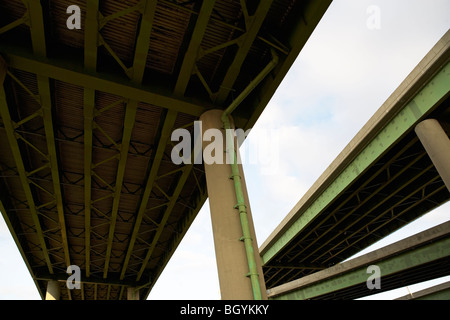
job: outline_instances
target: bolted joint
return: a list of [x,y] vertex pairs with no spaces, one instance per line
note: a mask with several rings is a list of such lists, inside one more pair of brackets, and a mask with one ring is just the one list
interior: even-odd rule
[[252,273],[250,272],[245,275],[247,277],[257,276],[259,279],[259,274],[257,273]]
[[252,241],[252,238],[248,236],[248,237],[243,236],[238,239],[241,241],[249,240]]
[[242,207],[246,209],[248,207],[246,205],[241,203],[240,205],[239,203],[237,204],[232,208],[236,209],[240,209],[240,207]]

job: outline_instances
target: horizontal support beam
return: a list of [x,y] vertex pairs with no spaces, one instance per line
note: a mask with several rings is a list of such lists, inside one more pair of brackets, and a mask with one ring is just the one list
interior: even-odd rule
[[[367,254],[299,279],[268,290],[269,299],[277,299],[300,300],[309,299],[359,285],[364,287],[371,274],[367,272],[368,267],[372,265],[378,266],[380,271],[380,285],[383,290],[383,278],[394,274],[398,274],[419,266],[428,264],[441,259],[450,257],[450,222],[447,222],[390,245]],[[394,289],[392,286],[401,287],[405,285],[402,281],[396,281],[396,284],[390,284],[389,290]],[[373,293],[367,288],[366,295],[382,292],[375,289]]]
[[171,199],[164,213],[155,235],[153,237],[151,245],[148,250],[144,259],[141,267],[137,275],[137,282],[141,279],[142,275],[146,268],[147,264],[153,253],[164,229],[169,218],[172,213],[173,209],[184,186],[193,168],[193,164],[185,166],[183,172],[178,181],[177,186],[171,197]]
[[[111,275],[107,279],[96,277],[91,276],[87,277],[82,274],[80,277],[80,283],[83,284],[111,285],[117,286],[136,287],[141,286],[146,284],[142,281],[139,282],[135,281],[120,280]],[[63,282],[67,281],[71,274],[59,273],[51,274],[38,272],[34,278],[35,281],[48,281],[53,280]]]
[[243,12],[246,17],[246,32],[243,36],[241,45],[239,43],[239,48],[231,64],[228,69],[220,88],[215,98],[215,102],[219,105],[222,105],[226,100],[230,93],[230,91],[238,77],[241,71],[241,68],[256,38],[274,0],[261,0],[255,13],[251,18],[248,17],[248,13],[244,1],[241,1],[242,9]]
[[[38,238],[40,249],[42,252],[43,259],[47,266],[49,273],[53,273],[53,267],[48,250],[40,220],[38,216],[38,212],[32,190],[30,186],[31,180],[29,180],[27,174],[20,149],[15,135],[15,131],[13,127],[13,123],[11,118],[4,88],[0,86],[0,114],[6,131],[7,137],[20,179],[30,213],[36,232],[36,237]],[[23,259],[27,259],[24,255]]]
[[82,63],[77,63],[71,60],[65,59],[59,59],[37,58],[30,53],[21,48],[0,45],[0,54],[3,56],[9,67],[25,71],[82,87],[121,96],[127,99],[131,99],[178,112],[195,116],[199,116],[211,107],[200,102],[192,101],[186,99],[174,98],[171,92],[163,93],[164,89],[146,85],[134,84],[125,78],[115,75],[97,72],[86,72]]

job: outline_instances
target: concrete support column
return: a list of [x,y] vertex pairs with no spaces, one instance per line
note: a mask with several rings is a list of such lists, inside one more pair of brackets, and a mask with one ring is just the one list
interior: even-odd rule
[[423,121],[416,126],[415,131],[428,154],[441,177],[450,192],[450,141],[446,133],[437,120],[433,119],[429,119]]
[[59,300],[60,298],[60,287],[58,281],[54,280],[49,280],[47,286],[47,290],[45,300]]
[[[231,166],[226,161],[226,156],[224,152],[222,163],[205,164],[206,179],[211,215],[216,257],[221,294],[221,298],[225,300],[237,299],[242,300],[253,300],[253,294],[250,277],[247,276],[249,269],[244,243],[240,239],[243,235],[239,214],[235,207],[237,203],[233,180],[231,178]],[[243,190],[247,211],[252,242],[259,275],[259,281],[263,299],[267,299],[266,290],[253,222],[250,207],[242,166],[239,165]],[[221,131],[223,139],[223,150],[226,150],[225,131],[221,120],[222,110],[210,110],[199,117],[202,124],[202,135],[209,129],[217,129]],[[203,150],[213,142],[203,141]]]
[[127,290],[127,300],[138,300],[140,299],[139,290],[133,287],[128,287]]

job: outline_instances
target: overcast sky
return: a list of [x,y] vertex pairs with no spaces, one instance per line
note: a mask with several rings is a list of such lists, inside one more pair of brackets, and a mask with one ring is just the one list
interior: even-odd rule
[[[258,141],[269,133],[278,156],[275,160],[269,156],[254,163],[243,162],[258,242],[260,246],[332,161],[450,27],[450,0],[334,0],[330,7],[250,134],[244,146],[253,141],[259,146]],[[149,299],[220,299],[209,207],[207,201],[150,294]],[[41,299],[4,222],[0,218],[0,299]],[[446,221],[450,220],[450,202],[368,250],[388,244]],[[390,298],[407,294],[407,289],[400,289],[388,296]],[[380,18],[374,20],[377,10]],[[415,291],[416,287],[410,286],[410,290]]]

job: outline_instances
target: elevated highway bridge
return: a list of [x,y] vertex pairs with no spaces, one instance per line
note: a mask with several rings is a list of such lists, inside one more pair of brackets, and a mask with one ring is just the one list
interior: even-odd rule
[[[269,0],[251,1],[206,0],[202,1],[150,0],[110,1],[70,1],[77,10],[68,12],[67,2],[59,0],[11,0],[0,3],[0,210],[42,298],[73,299],[146,299],[203,204],[209,198],[222,299],[267,299],[267,290],[337,264],[372,243],[448,200],[449,193],[435,165],[442,157],[431,160],[422,145],[426,139],[417,138],[413,129],[425,119],[437,119],[439,129],[448,130],[449,38],[448,33],[413,74],[333,164],[261,247],[257,246],[242,166],[193,163],[178,165],[173,162],[171,134],[176,128],[184,128],[195,134],[194,121],[201,119],[206,128],[224,129],[229,124],[245,130],[253,126],[332,1]],[[73,291],[66,286],[68,265],[81,269],[81,288]],[[233,153],[234,148],[226,146],[227,153]],[[73,24],[79,17],[80,25]]]

